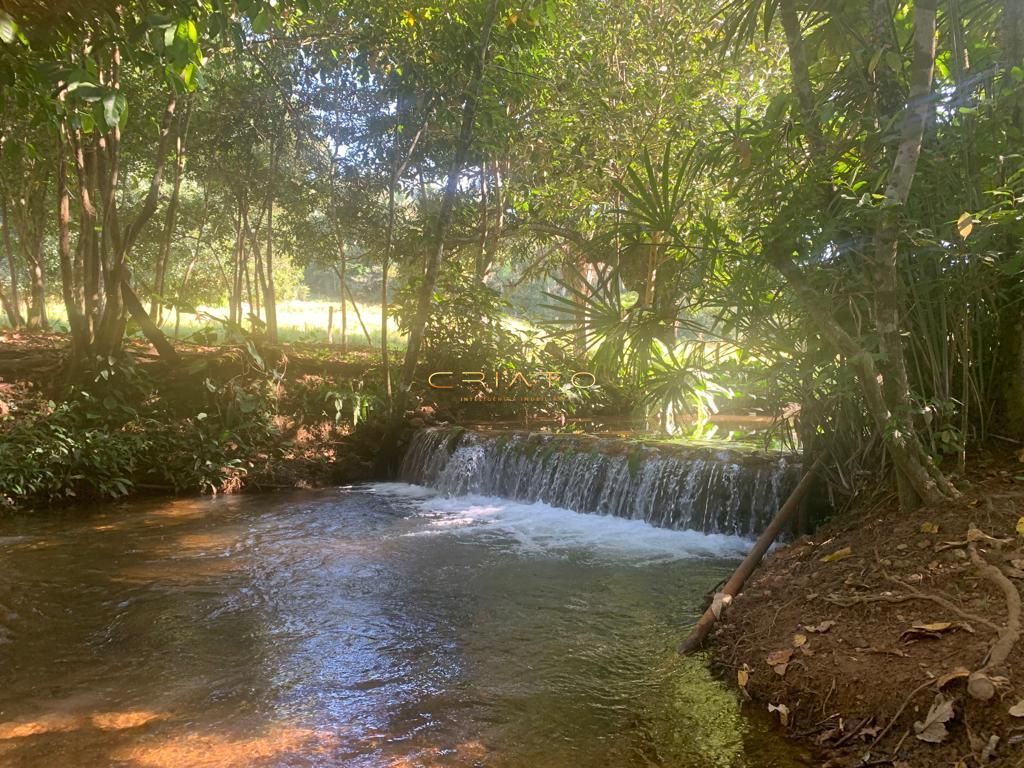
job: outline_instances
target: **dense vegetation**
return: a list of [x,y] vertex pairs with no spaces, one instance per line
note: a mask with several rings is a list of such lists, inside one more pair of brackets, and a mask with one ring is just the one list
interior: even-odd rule
[[[258,0],[130,3],[6,1],[0,17],[0,198],[3,238],[0,295],[9,326],[46,329],[48,301],[60,297],[72,343],[64,381],[73,392],[50,413],[4,433],[0,461],[31,497],[68,481],[48,470],[58,453],[26,468],[10,446],[45,433],[58,444],[65,429],[92,441],[86,395],[106,367],[119,364],[125,337],[142,334],[172,363],[180,354],[167,335],[200,306],[225,306],[202,316],[222,340],[270,345],[280,340],[279,301],[312,287],[338,301],[341,348],[364,335],[350,314],[358,301],[379,305],[374,395],[383,414],[403,415],[430,370],[546,368],[595,370],[603,389],[560,407],[641,405],[666,430],[686,411],[715,409],[725,397],[796,426],[806,451],[826,454],[834,485],[851,494],[889,462],[905,507],[954,497],[953,474],[970,446],[994,439],[1024,440],[1024,261],[1020,252],[1024,121],[1024,10],[1013,0],[702,0],[680,4],[611,0],[494,0],[409,4],[356,0]],[[197,414],[152,415],[142,395],[105,424],[140,441],[125,447],[126,463],[164,450],[167,428],[189,445],[203,443]],[[94,474],[87,468],[67,470],[116,489],[123,473]],[[387,332],[389,315],[400,327],[405,352]],[[190,486],[209,482],[182,472]]]

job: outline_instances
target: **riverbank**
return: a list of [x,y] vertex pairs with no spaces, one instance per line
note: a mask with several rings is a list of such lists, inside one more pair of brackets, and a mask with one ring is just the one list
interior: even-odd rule
[[[877,498],[823,527],[815,535],[776,550],[757,571],[711,638],[713,661],[757,707],[770,710],[789,735],[820,751],[823,766],[1024,766],[1024,648],[1019,641],[1019,592],[1024,586],[1024,467],[1015,455],[975,456],[962,502],[909,514],[901,513],[893,497]],[[968,692],[968,676],[982,669],[995,688],[990,691],[984,679],[975,679]]]
[[178,345],[179,365],[166,365],[147,344],[128,342],[121,359],[96,362],[95,369],[71,382],[66,379],[67,337],[58,334],[1,333],[0,342],[0,509],[41,508],[156,494],[188,495],[337,485],[381,478],[377,461],[384,427],[379,406],[379,356],[375,350],[357,350],[342,354],[335,348],[244,344],[216,347]]

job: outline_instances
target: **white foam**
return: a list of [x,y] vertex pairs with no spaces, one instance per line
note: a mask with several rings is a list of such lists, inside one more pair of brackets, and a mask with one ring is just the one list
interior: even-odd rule
[[523,503],[496,497],[475,495],[443,497],[426,488],[398,483],[372,485],[371,492],[411,499],[424,519],[425,527],[407,535],[493,535],[513,542],[518,549],[537,554],[564,555],[581,552],[594,556],[642,563],[697,558],[734,558],[743,556],[749,549],[750,542],[742,537],[658,528],[643,521],[602,515],[578,513],[539,502]]
[[377,483],[366,486],[360,489],[367,492],[380,495],[417,499],[425,499],[437,496],[438,492],[435,490],[424,486],[401,483]]

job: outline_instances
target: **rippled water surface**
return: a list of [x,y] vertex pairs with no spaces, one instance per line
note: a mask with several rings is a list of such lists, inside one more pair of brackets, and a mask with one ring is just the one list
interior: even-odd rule
[[489,498],[441,499],[413,486],[389,485],[309,494],[144,503],[0,521],[0,766],[180,768],[274,766],[480,766],[538,768],[629,768],[644,766],[793,766],[801,764],[760,719],[743,715],[732,692],[711,678],[698,660],[679,660],[672,650],[699,609],[700,597],[732,568],[744,542]]

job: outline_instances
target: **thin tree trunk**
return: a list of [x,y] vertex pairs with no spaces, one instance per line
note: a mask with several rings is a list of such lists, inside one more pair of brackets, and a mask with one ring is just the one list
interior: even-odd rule
[[[874,280],[873,299],[886,398],[896,428],[900,431],[913,432],[910,415],[911,399],[902,334],[900,285],[897,264],[901,212],[907,202],[916,172],[930,109],[935,56],[936,0],[919,0],[915,4],[914,52],[911,71],[911,86],[902,124],[900,144],[889,177],[870,260]],[[917,506],[920,499],[914,483],[902,471],[897,476],[901,507],[906,510]]]
[[49,324],[46,309],[47,289],[45,264],[42,246],[43,235],[41,223],[38,232],[33,232],[29,239],[25,253],[29,268],[30,288],[30,297],[31,301],[28,313],[28,326],[32,328],[49,329]]
[[0,188],[0,216],[2,216],[2,231],[7,257],[7,261],[11,287],[11,293],[10,304],[5,309],[12,327],[16,329],[22,327],[23,321],[20,310],[20,303],[19,288],[15,252],[13,247],[10,229],[9,211],[7,203],[7,193],[6,188]]
[[[62,294],[73,340],[72,347],[73,352],[80,354],[89,348],[89,342],[84,314],[84,307],[75,277],[71,251],[70,228],[70,195],[68,187],[66,150],[67,146],[66,133],[62,125],[57,160],[58,234],[58,252],[62,281]],[[71,370],[76,371],[83,360],[79,358],[73,361]]]
[[452,222],[459,179],[463,171],[472,141],[476,109],[488,54],[491,33],[497,17],[498,0],[489,0],[481,34],[478,56],[474,62],[473,71],[468,94],[463,109],[462,124],[436,223],[434,237],[418,299],[417,310],[410,327],[407,349],[402,373],[401,392],[404,397],[412,385],[419,360],[419,355],[445,250],[446,240]]
[[[807,276],[791,256],[797,249],[781,239],[765,244],[765,252],[770,262],[781,272],[803,308],[812,319],[819,334],[849,360],[860,380],[868,412],[883,439],[895,465],[903,503],[913,504],[919,499],[931,505],[958,495],[957,491],[933,464],[911,423],[900,429],[892,429],[893,403],[909,403],[909,386],[900,387],[899,367],[902,362],[904,385],[906,375],[902,344],[899,338],[899,293],[892,289],[895,272],[895,244],[898,233],[898,210],[906,199],[913,178],[928,113],[928,99],[934,62],[935,0],[925,0],[915,5],[915,50],[911,96],[904,121],[901,143],[887,191],[887,199],[900,202],[885,207],[875,240],[875,253],[868,258],[869,266],[876,266],[880,259],[887,264],[875,280],[882,312],[876,319],[881,328],[897,328],[895,349],[891,336],[887,349],[898,355],[896,368],[883,387],[873,355],[849,335],[835,319],[823,296],[810,286]],[[799,22],[790,0],[783,0],[780,8],[787,37],[794,91],[803,111],[814,159],[821,153],[820,126],[813,111],[813,97]]]
[[270,167],[271,176],[269,197],[267,205],[267,240],[265,266],[265,307],[267,338],[272,343],[276,343],[278,339],[278,331],[276,305],[276,293],[273,268],[273,244],[274,238],[273,219],[276,182],[279,163],[279,152],[278,141],[274,139],[271,143],[272,157]]
[[[1005,301],[1000,309],[999,326],[998,363],[999,376],[996,387],[996,413],[1001,435],[1024,441],[1024,308],[1024,281],[1018,279],[1008,282]],[[1019,0],[1004,0],[1002,16],[1000,46],[1002,54],[1005,77],[1009,79],[1012,68],[1019,65],[1024,54],[1024,9]],[[1013,121],[1018,130],[1024,130],[1024,98],[1018,93],[1013,93]],[[1022,245],[1016,236],[1010,235],[1004,251],[1004,259],[1013,260],[1020,252]]]
[[393,140],[393,165],[389,184],[388,214],[385,238],[385,246],[382,261],[381,290],[380,347],[382,362],[382,372],[385,384],[385,391],[389,409],[393,395],[388,344],[388,313],[389,309],[388,294],[388,278],[393,247],[396,206],[396,188],[398,181],[398,132],[396,124]]
[[368,345],[373,346],[372,338],[364,322],[356,301],[346,282],[341,282],[343,301],[346,296],[352,304],[355,315],[367,341]]
[[5,289],[0,282],[0,306],[7,317],[12,328],[18,328],[17,315],[12,305]]
[[104,238],[109,231],[114,252],[107,274],[106,302],[95,344],[97,353],[103,357],[120,353],[126,321],[126,311],[131,313],[139,323],[144,333],[162,356],[173,361],[177,359],[173,348],[145,310],[130,284],[130,273],[126,264],[127,256],[145,226],[156,211],[167,153],[167,146],[174,122],[177,103],[176,95],[172,92],[169,96],[160,125],[154,170],[147,193],[137,215],[122,235],[117,219],[116,204],[112,191],[117,183],[116,171],[119,161],[119,133],[116,127],[111,131],[113,153],[110,163],[112,170],[105,187],[109,208],[104,210]]
[[486,257],[488,237],[488,221],[489,217],[488,202],[488,189],[486,167],[486,161],[481,163],[479,175],[480,185],[481,215],[480,233],[475,273],[478,281],[483,282],[488,268]]
[[154,296],[151,302],[150,315],[158,325],[162,325],[164,317],[166,276],[168,268],[176,223],[180,192],[184,170],[186,144],[191,114],[187,106],[184,112],[184,122],[176,137],[174,175],[172,190],[166,213],[164,226],[155,270],[154,285]]
[[819,123],[816,116],[815,103],[809,75],[808,61],[799,18],[796,12],[793,0],[781,0],[779,8],[780,16],[787,42],[793,87],[800,109],[804,130],[813,151],[817,154],[822,150],[822,144]]
[[937,505],[947,498],[956,497],[958,493],[943,475],[935,470],[931,460],[924,451],[915,432],[895,432],[890,429],[890,412],[872,355],[847,333],[835,319],[823,297],[810,285],[807,277],[781,244],[770,244],[765,255],[784,277],[817,330],[829,344],[847,358],[860,380],[868,412],[878,433],[882,436],[896,466],[914,485],[919,496],[926,504]]
[[341,350],[342,354],[347,353],[347,304],[346,295],[347,285],[346,281],[347,255],[343,240],[338,239],[339,257],[339,268],[338,272],[341,288]]
[[753,547],[694,627],[678,649],[680,654],[689,654],[701,646],[721,614],[731,603],[732,599],[741,592],[749,578],[759,565],[768,550],[802,505],[803,499],[810,490],[821,462],[816,461],[806,473],[760,536]]
[[243,197],[239,202],[239,208],[236,219],[236,231],[235,244],[232,256],[232,263],[231,284],[229,288],[229,315],[230,323],[234,325],[240,325],[242,321],[242,255],[244,248],[244,223],[246,202]]

